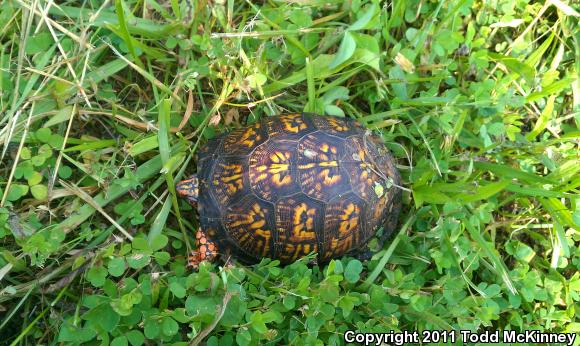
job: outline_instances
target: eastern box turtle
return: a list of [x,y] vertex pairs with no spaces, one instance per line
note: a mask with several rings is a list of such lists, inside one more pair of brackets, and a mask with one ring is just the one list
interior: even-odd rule
[[389,152],[380,139],[352,119],[303,113],[264,117],[258,122],[211,139],[199,150],[197,174],[177,184],[177,194],[186,198],[199,213],[200,228],[196,235],[196,250],[190,260],[194,265],[204,260],[213,260],[218,251],[230,253],[245,262],[255,262],[266,256],[287,263],[313,252],[317,253],[317,261],[322,262],[347,254],[356,255],[360,258],[368,258],[369,254],[366,245],[382,226],[381,244],[395,229],[401,206],[400,176]]

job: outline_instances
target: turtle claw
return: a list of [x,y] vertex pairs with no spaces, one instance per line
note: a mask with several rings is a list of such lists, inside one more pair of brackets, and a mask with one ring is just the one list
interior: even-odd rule
[[[210,257],[210,259],[202,259],[201,256],[201,252],[193,250],[188,258],[187,265],[188,267],[193,269],[194,270],[198,270],[202,263],[211,263],[214,258],[217,257],[217,253],[212,253]],[[207,257],[207,252],[206,255]]]
[[188,266],[195,270],[199,269],[201,262],[210,262],[214,260],[218,255],[217,248],[217,244],[209,239],[205,233],[200,228],[196,233],[196,238],[195,245],[197,250],[192,251],[190,256],[188,258]]
[[200,257],[200,255],[198,251],[193,250],[190,255],[187,260],[187,266],[192,269],[197,271],[202,261]]

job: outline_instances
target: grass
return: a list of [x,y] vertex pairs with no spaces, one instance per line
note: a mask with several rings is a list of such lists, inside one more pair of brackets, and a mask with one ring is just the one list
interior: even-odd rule
[[[307,1],[254,3],[250,1],[65,1],[7,0],[0,2],[0,222],[0,339],[7,344],[101,344],[124,345],[161,344],[343,344],[346,330],[377,332],[412,330],[531,330],[580,333],[580,198],[580,80],[579,9],[574,2],[481,1]],[[404,207],[397,235],[380,250],[373,241],[374,258],[363,263],[353,258],[341,258],[320,266],[307,266],[308,258],[285,267],[267,259],[254,266],[213,264],[192,273],[185,265],[197,223],[191,208],[176,196],[174,182],[195,171],[196,152],[209,138],[268,115],[303,111],[353,117],[381,135],[395,156],[404,181]]]

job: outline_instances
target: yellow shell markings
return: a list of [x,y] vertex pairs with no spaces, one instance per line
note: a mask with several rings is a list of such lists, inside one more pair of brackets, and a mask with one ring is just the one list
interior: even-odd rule
[[287,243],[284,249],[284,253],[280,256],[282,260],[287,260],[294,261],[300,257],[304,256],[312,252],[318,251],[318,247],[316,243],[301,243],[295,244]]
[[267,200],[275,199],[282,191],[291,189],[293,183],[296,183],[292,173],[292,156],[296,154],[290,149],[280,148],[272,150],[273,144],[265,147],[260,148],[252,154],[249,160],[250,164],[248,171],[251,186],[255,193],[260,197]]
[[[348,221],[345,220],[339,223],[338,236],[331,238],[329,242],[330,246],[329,248],[333,256],[336,255],[342,255],[348,252],[353,249],[353,244],[357,242],[357,238],[358,232],[355,231],[358,229],[358,216],[352,220]],[[354,222],[354,227],[349,230],[349,228]]]
[[341,220],[339,224],[339,236],[342,237],[347,236],[349,233],[354,231],[358,227],[358,223],[360,212],[360,207],[351,202],[343,211],[342,215],[338,218]]
[[323,184],[327,186],[331,186],[337,183],[341,180],[341,176],[339,175],[331,175],[330,170],[328,169],[323,169],[325,170],[321,170],[321,171],[318,175],[319,178],[322,179]]
[[298,164],[298,168],[301,172],[301,178],[303,185],[303,189],[307,195],[317,198],[322,197],[324,188],[330,187],[340,183],[343,177],[339,170],[338,153],[338,148],[334,145],[324,142],[319,144],[308,138],[299,145],[299,150],[306,159],[314,161]]
[[224,145],[224,149],[228,152],[236,151],[237,148],[242,147],[246,149],[251,149],[255,147],[262,139],[262,135],[258,131],[261,127],[260,123],[254,123],[253,126],[242,129],[236,130],[226,137]]
[[323,120],[315,116],[314,121],[316,126],[322,130],[327,131],[332,133],[335,132],[342,133],[350,131],[349,125],[346,121],[337,119],[336,118],[326,117]]
[[359,176],[358,174],[358,179],[360,183],[361,188],[359,192],[362,198],[366,199],[369,198],[366,187],[371,186],[375,187],[374,186],[373,182],[376,181],[371,177],[371,173],[366,169],[369,166],[365,163],[358,164],[361,169]]
[[280,138],[286,140],[298,140],[308,132],[314,131],[316,130],[310,120],[306,118],[303,118],[302,114],[287,114],[279,117],[265,117],[263,123],[267,130],[269,138]]
[[340,122],[337,120],[333,118],[327,118],[329,125],[335,130],[339,132],[344,132],[348,131],[348,128],[344,122]]
[[214,174],[213,184],[215,187],[216,194],[220,202],[224,203],[236,193],[244,189],[243,174],[243,166],[240,164],[232,163],[228,164],[224,163],[218,163],[219,174]]
[[295,241],[299,242],[305,240],[315,240],[314,229],[314,218],[316,214],[316,208],[309,208],[306,203],[302,203],[294,208],[293,221],[293,227],[291,241]]
[[366,150],[365,150],[360,138],[347,139],[347,145],[351,148],[352,152],[351,156],[355,169],[348,172],[352,182],[357,180],[358,184],[353,184],[353,190],[361,197],[366,200],[375,200],[382,197],[389,188],[388,182],[383,184],[384,180],[379,173],[380,169],[376,166],[376,162],[369,161],[369,155]]
[[367,237],[362,223],[364,201],[352,191],[343,198],[327,204],[325,213],[327,216],[324,227],[324,250],[321,256],[325,259],[335,256],[341,256],[359,246]]
[[353,235],[351,232],[351,235],[345,238],[337,239],[338,238],[333,238],[330,242],[329,252],[328,255],[331,256],[342,255],[348,252],[352,249],[353,241]]
[[249,148],[253,147],[256,141],[259,141],[261,138],[261,136],[255,132],[251,127],[250,129],[244,133],[244,134],[240,140],[243,145]]
[[228,228],[235,231],[233,234],[237,239],[240,245],[245,249],[251,252],[256,253],[265,257],[269,249],[269,244],[271,236],[271,230],[265,229],[267,216],[265,211],[258,203],[254,203],[248,210],[239,210],[239,214],[232,214],[234,220],[228,222]]
[[306,123],[302,120],[302,115],[300,114],[292,114],[280,118],[285,130],[291,133],[297,133],[302,130],[306,129],[308,127]]
[[255,181],[258,182],[268,178],[269,175],[272,183],[279,187],[290,184],[292,181],[292,177],[288,174],[287,174],[290,168],[290,153],[286,152],[276,151],[269,156],[271,164],[267,165],[261,165],[256,167],[256,171],[261,172],[265,172],[257,176]]
[[279,229],[278,242],[283,245],[283,250],[280,255],[282,260],[294,260],[302,256],[318,250],[317,241],[314,223],[318,215],[317,214],[317,208],[305,202],[296,201],[291,198],[277,205],[277,221]]

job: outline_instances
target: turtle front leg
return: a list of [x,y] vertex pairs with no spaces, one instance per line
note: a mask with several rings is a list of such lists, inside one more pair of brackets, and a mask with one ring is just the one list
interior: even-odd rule
[[199,268],[200,263],[204,261],[212,262],[216,258],[218,254],[218,248],[215,242],[210,240],[205,232],[200,228],[196,231],[196,237],[195,246],[196,250],[192,251],[192,253],[188,260],[189,265],[195,269]]

